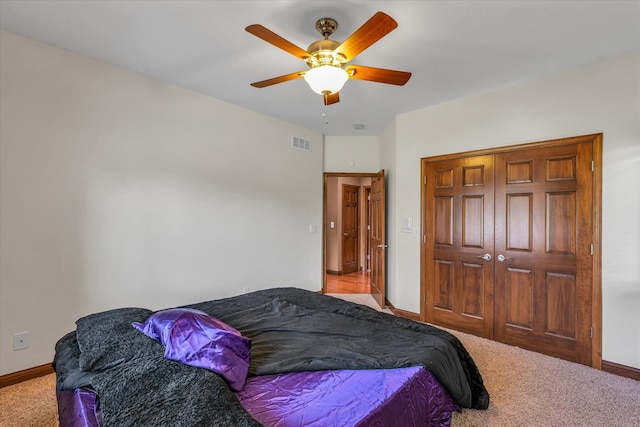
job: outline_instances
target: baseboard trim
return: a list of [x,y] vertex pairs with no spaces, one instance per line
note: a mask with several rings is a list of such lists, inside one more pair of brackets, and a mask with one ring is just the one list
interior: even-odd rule
[[327,274],[334,275],[343,275],[342,271],[326,270]]
[[395,309],[391,311],[395,314],[395,315],[415,321],[419,322],[421,321],[420,316],[419,314],[408,311],[407,311],[400,309]]
[[420,314],[395,308],[387,299],[385,302],[387,306],[392,312],[394,315],[416,321],[420,322]]
[[608,361],[602,360],[602,370],[609,373],[629,378],[640,381],[640,369],[627,366]]
[[29,380],[54,373],[55,372],[51,364],[42,365],[23,370],[8,374],[0,376],[0,388],[2,388],[23,382]]

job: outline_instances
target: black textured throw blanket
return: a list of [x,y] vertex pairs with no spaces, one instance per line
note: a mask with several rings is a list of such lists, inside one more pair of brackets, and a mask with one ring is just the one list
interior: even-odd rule
[[[379,312],[371,308],[308,291],[292,288],[279,288],[260,291],[235,297],[189,305],[227,323],[252,340],[250,375],[262,375],[309,370],[397,368],[418,365],[427,367],[462,407],[484,409],[488,407],[489,397],[477,367],[464,347],[453,335],[431,326]],[[132,321],[144,321],[152,313],[146,309],[128,308],[99,313],[78,320],[76,334],[70,333],[58,342],[54,361],[59,387],[69,389],[88,381],[98,393],[105,426],[150,426],[155,425],[190,426],[254,426],[259,425],[242,407],[224,380],[214,372],[163,359],[163,346],[129,326]]]

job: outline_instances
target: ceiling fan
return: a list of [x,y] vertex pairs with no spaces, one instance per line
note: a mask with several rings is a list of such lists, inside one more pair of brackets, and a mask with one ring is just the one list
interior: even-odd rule
[[411,77],[411,73],[407,72],[357,65],[347,64],[360,53],[392,31],[398,26],[397,22],[388,15],[382,12],[377,12],[366,22],[342,43],[329,38],[338,27],[338,23],[333,18],[321,18],[316,23],[316,30],[325,38],[311,43],[306,50],[302,49],[259,24],[247,26],[246,31],[283,50],[305,61],[310,69],[306,71],[300,71],[250,84],[255,87],[261,88],[303,77],[315,92],[322,95],[325,106],[339,102],[339,92],[349,78],[403,86]]

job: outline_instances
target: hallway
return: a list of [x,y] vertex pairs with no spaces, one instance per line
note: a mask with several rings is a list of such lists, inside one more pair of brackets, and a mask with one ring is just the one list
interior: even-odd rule
[[370,272],[355,272],[350,274],[340,275],[327,274],[326,279],[326,293],[358,294],[370,294]]

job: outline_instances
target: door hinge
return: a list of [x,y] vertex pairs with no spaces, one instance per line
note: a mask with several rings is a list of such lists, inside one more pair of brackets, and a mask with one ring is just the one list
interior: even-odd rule
[[426,243],[426,234],[423,234],[423,243]]
[[592,159],[591,166],[591,171],[594,172],[595,168],[595,163]]
[[426,176],[425,175],[423,178],[423,184],[425,184],[426,186],[427,180]]
[[591,327],[590,330],[590,338],[593,339],[593,327]]
[[592,243],[590,246],[590,255],[593,256],[594,252],[594,246]]

